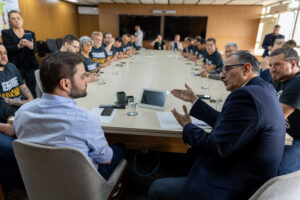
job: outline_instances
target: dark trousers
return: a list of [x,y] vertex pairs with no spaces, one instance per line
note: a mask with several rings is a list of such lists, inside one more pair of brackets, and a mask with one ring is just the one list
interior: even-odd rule
[[25,80],[26,84],[31,92],[34,98],[36,98],[36,84],[35,73],[35,69],[18,69],[23,80]]
[[5,191],[8,191],[20,185],[22,181],[18,166],[14,154],[12,144],[14,140],[14,138],[12,138],[1,133],[0,134],[0,180],[2,184]]
[[98,170],[101,175],[107,180],[109,180],[108,179],[114,170],[115,168],[121,160],[125,157],[126,153],[126,149],[124,145],[118,144],[114,144],[116,145],[111,145],[111,147],[113,151],[113,157],[110,164],[106,165],[105,164],[101,164],[98,166]]

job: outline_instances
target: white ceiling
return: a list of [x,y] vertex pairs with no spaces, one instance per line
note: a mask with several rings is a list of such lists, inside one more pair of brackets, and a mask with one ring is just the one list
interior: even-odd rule
[[[100,3],[123,3],[144,4],[194,4],[205,5],[203,4],[210,5],[267,5],[283,1],[281,0],[78,0],[79,1],[75,4],[84,5],[97,5]],[[77,0],[64,0],[65,1],[71,1],[73,2]]]

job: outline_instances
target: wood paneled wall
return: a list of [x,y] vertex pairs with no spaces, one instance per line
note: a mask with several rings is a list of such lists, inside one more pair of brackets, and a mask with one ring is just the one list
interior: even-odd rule
[[98,30],[98,15],[79,15],[79,36],[83,36],[86,35],[90,37],[92,32]]
[[146,15],[153,15],[151,11],[155,9],[172,10],[176,10],[176,16],[208,16],[208,20],[206,37],[216,37],[218,49],[223,50],[226,43],[233,41],[237,42],[241,50],[242,49],[253,51],[257,34],[261,14],[262,6],[233,6],[201,5],[176,5],[140,4],[115,4],[101,3],[98,5],[99,9],[99,30],[103,32],[111,31],[115,37],[119,34],[119,14]]
[[52,3],[46,0],[19,0],[19,5],[20,11],[24,20],[24,28],[35,32],[37,40],[44,40],[48,38],[54,38],[63,37],[67,34],[73,34],[79,37],[79,27],[77,9],[77,5],[61,1],[59,1]]

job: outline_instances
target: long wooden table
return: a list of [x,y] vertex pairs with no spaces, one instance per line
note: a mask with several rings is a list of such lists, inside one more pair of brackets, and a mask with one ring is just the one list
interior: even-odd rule
[[[88,84],[88,96],[76,100],[80,107],[90,110],[94,107],[98,107],[101,104],[114,104],[116,101],[116,92],[123,91],[128,95],[132,95],[139,101],[143,88],[162,90],[170,91],[175,88],[184,88],[185,83],[189,84],[196,94],[209,94],[214,100],[222,94],[225,98],[228,94],[222,82],[192,75],[192,62],[186,60],[178,52],[162,51],[146,50],[128,59],[117,61],[113,66],[103,69],[106,85],[101,85],[96,82]],[[161,128],[156,114],[157,110],[148,109],[139,107],[137,108],[138,116],[127,116],[127,109],[119,109],[110,124],[101,124],[109,143],[122,142],[130,149],[154,150],[168,152],[185,152],[189,148],[182,140],[182,129],[170,130],[165,130]],[[170,112],[174,107],[181,112],[183,103],[190,109],[191,104],[182,101],[169,94],[167,100],[165,111]],[[205,84],[209,85],[209,89],[202,89],[201,86]],[[123,67],[115,66],[121,62],[125,62]],[[119,75],[112,75],[117,71]],[[216,106],[208,101],[210,105]]]

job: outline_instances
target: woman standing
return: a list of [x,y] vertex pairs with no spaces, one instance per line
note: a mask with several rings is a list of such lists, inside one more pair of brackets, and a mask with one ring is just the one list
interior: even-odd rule
[[36,50],[37,52],[36,40],[34,32],[23,29],[23,20],[20,13],[17,11],[10,11],[8,14],[9,23],[10,25],[10,29],[2,30],[2,40],[7,50],[9,61],[16,65],[22,77],[25,81],[27,85],[34,97],[36,97],[36,82],[34,72],[38,67],[38,62],[35,56]]

